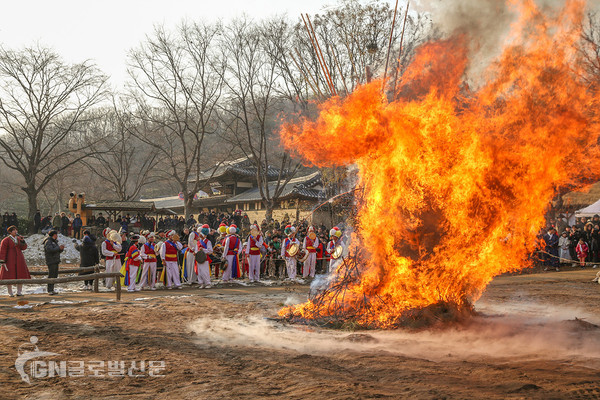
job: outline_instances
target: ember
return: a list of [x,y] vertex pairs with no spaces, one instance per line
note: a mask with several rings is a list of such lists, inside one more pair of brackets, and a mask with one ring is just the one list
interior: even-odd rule
[[537,230],[544,225],[544,213],[557,188],[566,185],[582,186],[591,179],[600,179],[598,96],[582,78],[583,72],[576,48],[586,3],[570,0],[558,16],[546,16],[531,0],[518,5],[511,1],[519,16],[500,58],[487,70],[485,83],[471,91],[464,77],[469,64],[469,37],[463,34],[423,45],[388,97],[382,95],[382,85],[393,86],[378,80],[362,86],[345,98],[334,97],[321,105],[318,119],[284,127],[281,134],[286,146],[317,167],[357,164],[361,193],[349,257],[333,271],[329,287],[304,304],[283,308],[279,315],[293,322],[318,322],[333,326],[353,326],[369,328],[393,328],[407,325],[407,321],[424,318],[456,320],[472,314],[472,305],[495,275],[527,267],[527,256],[535,247]]

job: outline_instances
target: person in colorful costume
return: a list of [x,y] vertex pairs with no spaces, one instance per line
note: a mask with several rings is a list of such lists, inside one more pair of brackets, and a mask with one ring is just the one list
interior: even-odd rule
[[297,262],[296,255],[292,256],[288,252],[290,248],[293,244],[300,245],[299,241],[295,238],[296,228],[288,224],[284,230],[287,237],[284,241],[281,247],[281,257],[285,260],[288,277],[288,279],[292,280],[296,278],[297,268]]
[[212,244],[207,237],[210,232],[210,227],[206,224],[199,228],[198,229],[199,238],[198,243],[198,251],[203,251],[206,253],[207,257],[206,261],[201,264],[196,263],[197,270],[196,272],[199,282],[201,288],[211,288],[210,267],[211,258],[208,256],[213,253],[213,249]]
[[173,286],[178,289],[182,289],[179,274],[179,267],[177,259],[178,253],[183,247],[179,241],[175,242],[173,238],[177,233],[173,230],[169,230],[166,235],[168,239],[160,248],[160,254],[165,270],[165,285],[168,289],[172,289]]
[[140,255],[143,261],[143,267],[139,283],[141,288],[149,287],[152,290],[156,290],[155,285],[157,276],[157,259],[154,240],[155,240],[155,234],[150,232],[147,236],[147,242],[140,247]]
[[139,242],[141,237],[137,235],[133,235],[130,239],[131,244],[125,257],[125,261],[124,265],[125,271],[121,272],[124,275],[123,280],[123,284],[128,287],[127,291],[132,292],[141,290],[141,288],[136,287],[136,282],[138,275],[138,271],[142,260],[141,255],[139,249]]
[[200,283],[197,275],[197,268],[196,264],[195,255],[199,249],[198,244],[199,235],[195,230],[190,230],[188,237],[188,245],[186,249],[184,254],[183,267],[181,273],[181,278],[182,282],[187,284]]
[[256,230],[258,233],[255,238],[253,235],[249,235],[246,245],[245,252],[248,258],[249,270],[249,274],[248,272],[250,282],[258,282],[260,279],[260,271],[261,253],[260,249],[264,243],[263,238],[257,225],[253,224],[251,227],[251,231]]
[[[108,239],[108,236],[111,231],[110,227],[103,230],[103,235],[106,239],[101,246],[101,252],[105,259],[105,265],[107,273],[112,272],[119,272],[121,267],[119,253],[122,249],[122,245]],[[106,288],[112,289],[113,285],[115,281],[115,278],[106,278],[105,283]]]
[[327,246],[326,251],[330,258],[328,269],[328,272],[331,272],[333,267],[337,260],[332,258],[331,256],[335,250],[337,246],[342,244],[341,240],[342,232],[338,227],[335,227],[330,230],[330,240]]
[[[223,249],[223,253],[225,253],[224,248],[227,237],[228,228],[226,224],[225,223],[221,223],[218,228],[218,231],[220,235],[216,242]],[[220,263],[214,263],[214,275],[215,279],[218,279],[220,270]]]
[[[303,266],[303,277],[305,278],[309,276],[314,279],[316,269],[317,253],[317,249],[319,245],[319,240],[316,234],[314,227],[310,226],[307,231],[307,235],[303,241],[303,249],[309,252],[308,258],[304,261]],[[313,240],[309,237],[311,233],[315,234],[315,239]]]
[[227,266],[223,274],[223,282],[228,282],[233,279],[241,278],[241,271],[240,267],[239,256],[242,246],[241,239],[236,234],[238,228],[232,225],[228,229],[229,234],[225,240],[223,254],[223,261],[227,260]]

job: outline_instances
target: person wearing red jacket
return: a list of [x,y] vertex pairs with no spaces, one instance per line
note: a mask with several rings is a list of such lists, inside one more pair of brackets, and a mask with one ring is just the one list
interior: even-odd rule
[[[22,250],[27,249],[27,244],[21,236],[18,236],[17,228],[14,225],[7,228],[9,235],[0,242],[0,280],[19,279],[31,279]],[[17,285],[17,296],[22,296],[22,284]],[[14,297],[11,284],[6,286],[10,297]]]
[[317,264],[319,267],[319,273],[323,273],[323,266],[324,262],[323,260],[325,249],[325,247],[322,240],[319,240],[319,242],[316,250]]
[[139,250],[138,243],[141,239],[141,244],[145,244],[146,241],[144,236],[133,235],[130,239],[132,243],[126,255],[126,266],[127,274],[125,283],[128,287],[128,292],[140,291],[141,287],[136,287],[136,282],[139,268],[142,261],[142,258]]
[[581,268],[585,267],[585,261],[587,257],[589,252],[589,248],[588,246],[583,239],[584,238],[580,238],[575,250],[577,254],[578,259],[580,260],[580,264]]
[[314,227],[310,226],[308,229],[308,235],[304,238],[303,243],[303,249],[309,252],[308,258],[304,261],[303,266],[303,278],[309,277],[314,278],[316,270],[317,248],[319,244],[319,240],[316,234]]

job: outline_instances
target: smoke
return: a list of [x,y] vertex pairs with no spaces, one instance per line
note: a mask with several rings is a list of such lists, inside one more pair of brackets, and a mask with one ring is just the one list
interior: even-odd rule
[[[457,33],[468,34],[470,46],[470,64],[467,73],[470,82],[476,84],[482,81],[482,74],[492,61],[497,58],[508,43],[508,38],[511,27],[518,17],[515,7],[510,5],[510,0],[438,0],[434,1],[426,0],[419,0],[416,5],[417,11],[429,13],[433,22],[443,36],[447,37]],[[567,0],[534,0],[545,14],[552,14],[558,12],[565,4]],[[588,11],[599,10],[600,6],[588,1]]]
[[566,315],[569,319],[574,315],[586,316],[593,321],[593,316],[588,316],[580,310],[546,305],[516,303],[509,305],[490,307],[486,305],[480,308],[497,312],[514,312],[519,309],[518,314],[483,316],[475,317],[468,325],[447,329],[415,332],[399,331],[365,331],[354,333],[294,325],[288,325],[255,316],[245,319],[213,318],[209,317],[200,319],[192,324],[191,329],[198,334],[199,343],[221,346],[239,345],[278,350],[289,350],[301,353],[322,354],[348,351],[359,352],[385,352],[438,361],[457,359],[465,360],[489,357],[504,359],[517,357],[522,360],[569,359],[574,363],[584,364],[588,367],[600,368],[600,331],[598,327],[580,319],[563,320]]

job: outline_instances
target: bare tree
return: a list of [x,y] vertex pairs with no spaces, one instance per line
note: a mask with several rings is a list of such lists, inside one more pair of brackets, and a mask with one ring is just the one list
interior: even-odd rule
[[600,83],[600,17],[595,13],[589,13],[582,27],[582,37],[581,44],[579,48],[582,59],[587,73],[583,78],[587,80],[592,86],[597,87]]
[[222,109],[226,128],[236,142],[238,147],[253,163],[256,168],[256,178],[263,204],[266,210],[266,219],[270,219],[277,200],[281,195],[286,185],[292,178],[300,167],[300,163],[291,159],[288,154],[280,149],[278,141],[278,112],[288,105],[284,99],[277,95],[277,87],[283,79],[277,64],[283,56],[281,47],[275,44],[281,42],[286,34],[286,24],[280,19],[256,23],[244,18],[232,22],[227,28],[222,43],[222,47],[228,59],[227,77],[224,81],[227,88],[227,102]]
[[[383,78],[390,39],[391,30],[394,19],[394,9],[389,3],[376,0],[366,3],[356,0],[341,0],[337,5],[329,7],[321,14],[316,14],[298,22],[294,27],[294,41],[292,45],[297,56],[297,62],[307,75],[306,79],[311,82],[316,91],[314,97],[327,97],[333,94],[329,89],[323,68],[314,47],[317,41],[336,93],[342,96],[352,92],[358,84],[367,82],[367,65],[376,74]],[[430,37],[433,33],[431,21],[427,15],[418,13],[407,14],[405,33],[402,44],[402,52],[400,52],[400,40],[402,36],[403,18],[407,5],[400,5],[397,11],[395,28],[391,40],[389,66],[387,76],[392,78],[392,72],[397,65],[407,65],[414,53],[414,49]]]
[[160,180],[159,176],[151,173],[158,163],[159,152],[157,148],[142,141],[132,134],[136,129],[133,125],[135,122],[130,113],[119,110],[116,106],[111,109],[103,109],[96,111],[104,115],[102,119],[94,120],[88,127],[92,134],[106,138],[101,150],[91,156],[83,162],[93,174],[97,176],[103,186],[108,186],[120,201],[130,201],[138,199],[143,188]]
[[156,149],[164,166],[163,175],[176,182],[184,197],[185,217],[190,215],[194,196],[200,188],[200,175],[208,161],[212,162],[221,156],[217,149],[211,148],[210,137],[216,137],[215,109],[221,95],[225,61],[213,48],[221,30],[218,24],[184,24],[175,33],[170,33],[159,27],[136,49],[130,52],[129,61],[130,89],[129,93],[134,105],[136,122],[134,133],[140,140]]
[[6,167],[18,172],[23,179],[24,184],[21,189],[27,194],[29,219],[32,220],[37,208],[37,199],[40,192],[61,171],[79,162],[93,152],[95,142],[79,131],[81,124],[94,117],[88,111],[99,102],[104,99],[106,78],[93,64],[86,62],[79,64],[67,64],[52,50],[41,47],[31,47],[17,52],[0,47],[0,158]]

